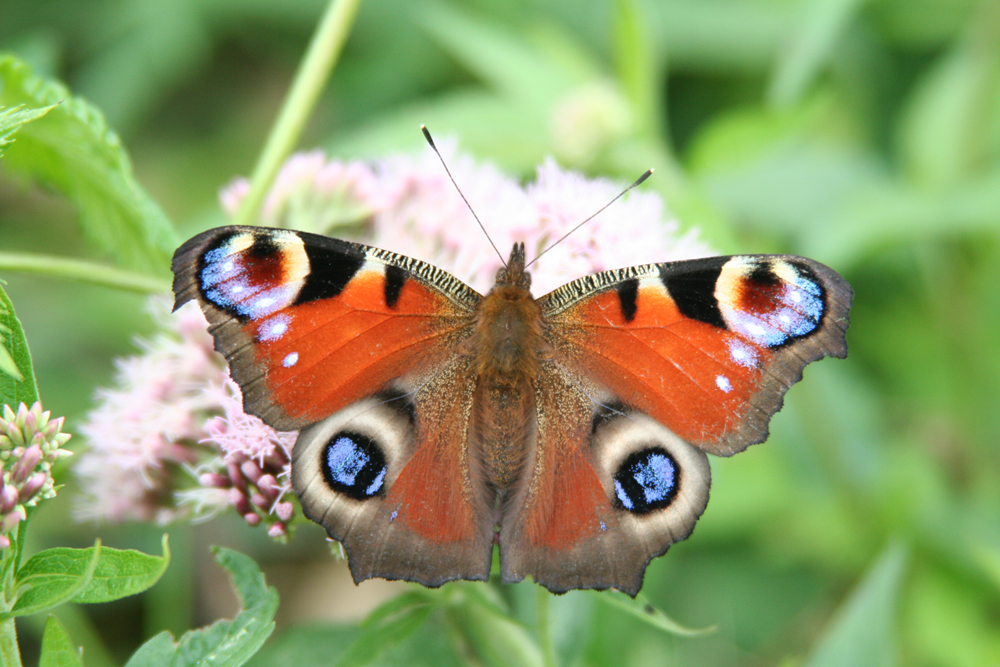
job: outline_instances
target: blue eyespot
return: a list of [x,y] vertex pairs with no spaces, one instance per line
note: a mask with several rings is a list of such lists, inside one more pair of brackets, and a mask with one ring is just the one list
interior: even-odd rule
[[616,496],[621,507],[635,514],[643,514],[668,507],[673,501],[679,488],[679,467],[673,457],[663,447],[649,447],[629,455],[619,467],[613,477]]
[[356,500],[365,500],[383,492],[387,467],[384,455],[375,442],[366,436],[356,433],[344,431],[333,436],[323,451],[321,465],[325,480],[332,489]]

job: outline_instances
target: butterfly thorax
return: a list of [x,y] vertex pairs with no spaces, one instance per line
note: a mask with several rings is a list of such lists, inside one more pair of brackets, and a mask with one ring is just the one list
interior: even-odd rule
[[495,488],[504,489],[509,487],[517,477],[527,454],[529,438],[533,437],[535,413],[534,385],[539,373],[543,353],[547,346],[543,338],[541,309],[530,293],[530,276],[524,270],[524,245],[515,245],[507,266],[498,272],[496,284],[481,302],[476,317],[475,331],[469,347],[473,352],[477,375],[472,414],[471,439],[482,454],[488,479]]

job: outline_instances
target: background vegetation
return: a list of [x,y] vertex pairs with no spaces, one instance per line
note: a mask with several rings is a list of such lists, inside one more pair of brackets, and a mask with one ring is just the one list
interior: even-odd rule
[[[773,421],[770,442],[731,459],[713,459],[713,498],[693,537],[650,566],[643,593],[687,627],[717,626],[715,632],[695,637],[667,635],[585,594],[552,598],[553,640],[563,665],[899,665],[972,667],[1000,664],[1000,5],[990,0],[521,0],[515,2],[367,0],[301,145],[323,147],[335,156],[370,156],[420,147],[419,123],[525,178],[546,155],[585,172],[631,180],[649,166],[660,168],[652,181],[685,226],[697,226],[721,252],[794,252],[816,258],[843,273],[856,289],[848,360],[811,366]],[[163,216],[164,236],[180,238],[222,221],[216,190],[235,175],[249,173],[325,4],[319,0],[5,0],[0,11],[0,46],[92,102],[120,135],[151,202],[138,215]],[[289,547],[274,545],[233,519],[195,527],[171,526],[172,561],[161,583],[144,595],[105,605],[60,607],[59,616],[91,666],[122,664],[144,639],[166,628],[180,633],[228,610],[206,544],[224,544],[252,554],[282,594],[278,629],[253,664],[326,664],[360,633],[355,624],[378,597],[400,589],[323,588],[345,565],[331,563],[319,530],[301,530]],[[67,416],[69,432],[113,372],[112,357],[133,352],[132,337],[152,330],[143,297],[119,290],[5,271],[0,273],[30,341],[45,408]],[[165,278],[167,264],[108,250],[88,229],[86,205],[8,172],[0,160],[0,249],[98,260]],[[161,529],[146,525],[98,526],[72,524],[69,488],[34,516],[28,549],[103,543],[159,553]],[[514,659],[466,641],[445,613],[431,615],[428,627],[377,659],[386,664],[501,664]],[[522,586],[498,589],[511,614],[487,627],[492,634],[533,625],[533,595]],[[20,625],[26,661],[33,665],[41,626]],[[300,593],[303,584],[340,592],[310,607]]]

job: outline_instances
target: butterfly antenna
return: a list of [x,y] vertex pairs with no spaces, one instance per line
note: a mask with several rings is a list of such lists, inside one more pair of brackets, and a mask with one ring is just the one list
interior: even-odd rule
[[504,266],[506,268],[507,264],[502,254],[498,249],[462,191],[453,177],[444,159],[435,144],[428,130],[425,125],[421,125],[420,128],[427,142],[437,155],[443,166],[449,178],[470,211]]
[[597,211],[578,224],[556,241],[548,246],[525,266],[525,270],[529,267],[550,250],[560,243],[577,230],[602,212],[629,191],[642,183],[654,173],[655,169],[649,169],[634,182]]

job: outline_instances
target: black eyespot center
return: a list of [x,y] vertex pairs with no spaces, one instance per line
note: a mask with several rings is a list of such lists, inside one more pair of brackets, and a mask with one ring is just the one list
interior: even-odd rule
[[614,473],[615,503],[617,507],[637,515],[641,515],[665,508],[672,504],[680,488],[681,469],[676,460],[664,447],[657,445],[650,445],[627,456]]
[[330,438],[327,444],[322,448],[320,466],[325,480],[330,488],[355,500],[365,500],[385,494],[385,478],[387,471],[386,459],[381,449],[376,442],[367,436],[356,432],[340,431]]

